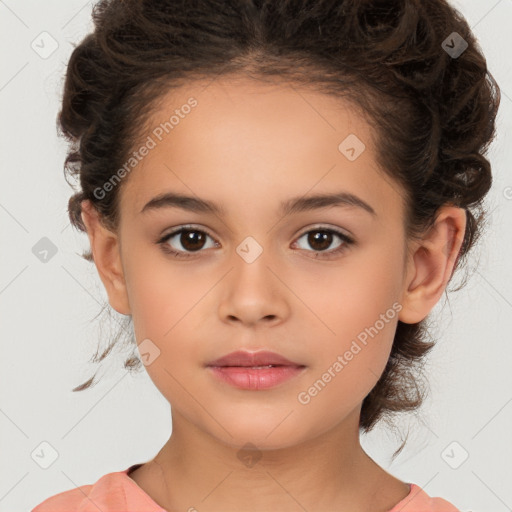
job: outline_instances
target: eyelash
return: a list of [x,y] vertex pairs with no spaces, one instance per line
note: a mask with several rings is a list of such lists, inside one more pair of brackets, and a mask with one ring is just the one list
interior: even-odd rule
[[[194,228],[196,227],[188,225],[186,226],[181,226],[180,229],[175,230],[167,234],[157,241],[157,244],[161,245],[163,250],[168,254],[172,255],[178,258],[186,259],[192,257],[193,255],[202,251],[201,249],[191,253],[185,253],[182,251],[176,251],[170,248],[170,247],[167,243],[172,237],[185,231],[197,232],[205,234],[213,239],[213,236],[203,229]],[[329,228],[316,227],[301,234],[298,238],[299,239],[308,234],[314,232],[332,233],[338,236],[344,243],[337,248],[330,251],[326,250],[322,251],[306,251],[309,252],[315,252],[317,256],[324,254],[328,254],[330,256],[335,256],[345,251],[349,246],[355,244],[354,240],[343,233],[335,229]]]

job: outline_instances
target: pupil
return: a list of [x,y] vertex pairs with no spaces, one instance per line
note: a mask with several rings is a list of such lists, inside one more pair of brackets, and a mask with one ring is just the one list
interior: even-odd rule
[[[308,242],[314,249],[319,251],[327,249],[331,245],[332,241],[332,234],[324,231],[317,231],[310,234],[308,238]],[[316,246],[320,241],[320,247]]]
[[[196,231],[188,230],[183,230],[180,241],[184,248],[188,250],[199,250],[202,246],[201,242],[204,243],[204,238],[203,234]],[[197,246],[197,241],[199,243]]]

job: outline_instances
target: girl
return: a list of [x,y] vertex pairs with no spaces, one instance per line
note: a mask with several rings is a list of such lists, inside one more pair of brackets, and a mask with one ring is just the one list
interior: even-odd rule
[[491,186],[491,167],[484,154],[494,135],[500,93],[465,19],[444,0],[273,0],[183,1],[103,0],[94,9],[95,28],[72,53],[67,73],[59,125],[72,144],[66,163],[82,187],[69,201],[70,221],[89,236],[91,252],[85,255],[96,267],[114,309],[132,320],[138,360],[172,408],[172,435],[153,459],[101,477],[97,482],[50,497],[32,512],[110,511],[449,512],[458,509],[443,498],[431,497],[419,485],[399,480],[377,465],[361,448],[359,436],[396,412],[416,409],[423,403],[419,375],[422,360],[435,343],[426,341],[426,320],[482,229],[482,201]]

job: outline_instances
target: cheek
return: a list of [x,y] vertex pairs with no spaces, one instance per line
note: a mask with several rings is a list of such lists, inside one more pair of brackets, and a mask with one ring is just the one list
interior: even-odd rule
[[336,334],[325,334],[322,338],[321,353],[314,357],[314,362],[297,398],[297,402],[304,408],[302,413],[323,418],[326,423],[334,422],[338,418],[348,414],[357,407],[374,387],[384,371],[390,355],[400,309],[398,302],[391,303],[388,296],[376,297],[372,305],[358,299],[367,298],[361,290],[358,296],[352,296],[353,302],[339,303],[338,309],[330,314],[328,322]]
[[208,291],[214,282],[213,276],[204,273],[197,267],[181,265],[171,260],[172,256],[163,255],[158,248],[148,249],[146,254],[140,252],[134,257],[126,259],[125,266],[126,281],[129,300],[135,329],[138,333],[137,340],[140,336],[165,340],[170,335],[176,324],[189,316],[195,306]]
[[[336,272],[331,271],[315,281],[316,293],[311,290],[310,297],[315,298],[309,305],[317,314],[322,323],[316,322],[316,340],[321,333],[322,352],[315,357],[315,377],[324,381],[329,379],[329,374],[322,378],[322,374],[329,371],[337,376],[331,379],[333,388],[339,386],[341,391],[347,387],[364,396],[369,392],[380,376],[384,369],[389,357],[401,307],[399,303],[400,263],[396,249],[376,246],[374,250],[347,260],[347,265]],[[322,294],[318,293],[319,289],[327,290]]]
[[[335,270],[325,268],[314,277],[307,285],[308,289],[303,289],[303,295],[322,321],[338,336],[344,339],[355,336],[366,327],[373,325],[377,320],[389,310],[400,296],[401,268],[395,250],[386,253],[376,246],[374,250],[358,253],[354,253]],[[323,331],[328,334],[328,328]]]

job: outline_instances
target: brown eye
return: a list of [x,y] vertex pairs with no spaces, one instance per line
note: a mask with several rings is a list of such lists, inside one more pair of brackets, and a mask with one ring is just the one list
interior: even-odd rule
[[166,235],[156,243],[160,243],[165,251],[179,257],[186,257],[191,255],[195,252],[199,252],[204,248],[215,247],[215,241],[209,246],[205,246],[208,238],[213,239],[210,235],[202,230],[190,227],[186,228],[182,228]]
[[179,240],[184,249],[188,251],[196,251],[202,248],[206,240],[205,233],[195,230],[182,230]]
[[[309,231],[300,236],[298,240],[305,238],[306,240],[306,245],[310,247],[312,251],[305,247],[300,247],[300,245],[297,241],[298,248],[304,249],[308,252],[316,253],[317,258],[321,253],[325,253],[325,256],[335,255],[343,251],[354,243],[352,239],[346,235],[336,230],[324,228],[318,228]],[[332,249],[332,245],[335,241],[337,237],[340,241]]]
[[332,234],[326,231],[312,231],[308,233],[308,243],[314,250],[321,251],[328,249],[332,242],[333,237]]
[[[157,241],[165,252],[172,255],[177,258],[186,258],[191,256],[195,253],[200,253],[202,249],[219,246],[213,237],[203,230],[189,226],[187,227],[182,227],[166,235]],[[352,238],[334,229],[318,228],[304,233],[298,240],[306,238],[307,243],[306,252],[311,252],[317,257],[326,257],[335,256],[346,250],[349,246],[355,243]],[[339,241],[338,244],[331,248],[337,237]],[[212,241],[210,246],[206,245],[209,237]],[[299,248],[303,249],[298,242]]]

